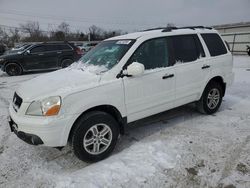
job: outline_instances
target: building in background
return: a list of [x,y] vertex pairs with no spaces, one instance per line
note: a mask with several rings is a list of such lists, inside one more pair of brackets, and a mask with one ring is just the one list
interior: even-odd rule
[[223,25],[219,25],[213,26],[215,29],[219,31],[222,36],[224,40],[228,42],[230,46],[230,48],[233,54],[238,54],[247,55],[247,45],[249,45],[250,47],[250,22],[239,22],[241,23],[227,24]]

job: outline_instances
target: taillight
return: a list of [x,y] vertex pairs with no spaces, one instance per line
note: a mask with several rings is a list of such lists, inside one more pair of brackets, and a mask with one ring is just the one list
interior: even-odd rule
[[77,55],[83,55],[83,51],[79,48],[76,48],[76,51]]

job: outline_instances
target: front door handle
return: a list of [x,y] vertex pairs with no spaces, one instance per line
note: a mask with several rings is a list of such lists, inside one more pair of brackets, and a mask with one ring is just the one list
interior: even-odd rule
[[163,76],[162,79],[165,79],[174,77],[174,74],[167,74]]
[[63,52],[57,52],[57,54],[61,54]]
[[37,54],[40,56],[45,55],[41,53],[42,54]]
[[210,65],[206,65],[206,64],[202,66],[201,69],[205,69],[210,68]]

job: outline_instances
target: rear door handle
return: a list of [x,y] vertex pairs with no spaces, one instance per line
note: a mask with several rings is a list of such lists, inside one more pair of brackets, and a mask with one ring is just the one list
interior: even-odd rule
[[63,52],[57,52],[57,54],[61,54]]
[[162,79],[165,79],[174,77],[174,74],[167,74],[163,76]]
[[206,64],[202,66],[201,69],[205,69],[210,68],[210,65],[206,65]]

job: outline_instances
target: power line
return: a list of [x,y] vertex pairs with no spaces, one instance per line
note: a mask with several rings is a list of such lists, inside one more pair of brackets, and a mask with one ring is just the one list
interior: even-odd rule
[[[13,20],[18,22],[22,21],[20,22],[25,22],[25,23],[30,21],[32,20],[23,19],[19,18],[15,18],[5,17],[2,16],[0,17],[8,20]],[[38,22],[37,20],[38,23],[42,25],[46,25],[47,27],[50,26],[57,27],[61,24],[55,23],[44,22],[39,20]],[[80,27],[72,26],[72,25],[71,23],[70,27],[75,29],[77,30],[81,28],[81,29],[85,28],[83,29],[88,29],[88,27],[86,26],[81,25]]]
[[[0,24],[0,27],[12,29],[17,29],[22,30],[22,28],[21,27],[11,26]],[[49,33],[50,31],[39,30],[44,33]]]
[[[17,10],[12,10],[0,9],[0,13],[2,14],[6,14],[23,16],[30,17],[30,16],[42,19],[50,19],[64,21],[80,22],[85,23],[89,23],[93,24],[93,22],[102,24],[111,25],[138,25],[142,26],[151,25],[153,24],[148,22],[142,21],[118,21],[104,21],[106,20],[99,21],[93,20],[95,21],[89,21],[93,18],[84,19],[82,18],[68,17],[64,17],[56,15],[44,15],[37,13],[33,13],[29,12],[29,13],[23,11]],[[161,24],[159,25],[165,24],[164,22],[154,21],[154,24]]]

